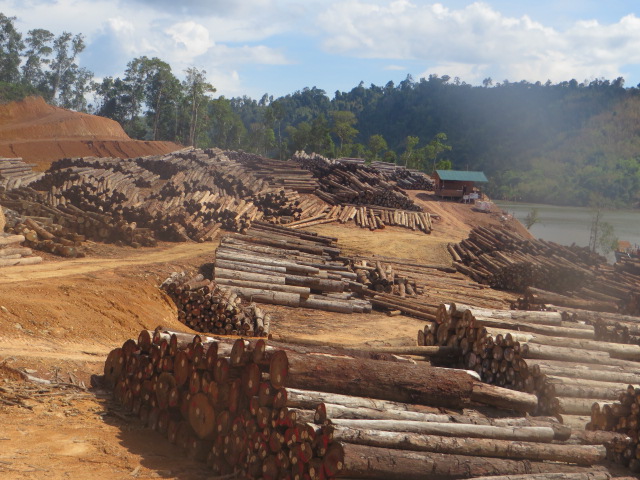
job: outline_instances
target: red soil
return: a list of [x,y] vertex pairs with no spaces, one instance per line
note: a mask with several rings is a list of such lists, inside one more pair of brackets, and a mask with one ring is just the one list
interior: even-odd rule
[[132,140],[117,122],[107,118],[72,111],[49,105],[41,97],[30,97],[21,101],[0,105],[0,157],[22,157],[25,161],[37,164],[35,170],[46,170],[51,162],[60,158],[86,156],[129,158],[167,153],[180,149],[181,145],[171,142],[159,142]]

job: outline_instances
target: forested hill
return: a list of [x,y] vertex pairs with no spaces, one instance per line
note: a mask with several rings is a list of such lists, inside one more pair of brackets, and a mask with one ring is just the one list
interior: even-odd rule
[[637,88],[624,89],[622,79],[612,82],[598,80],[582,85],[574,81],[557,84],[503,83],[488,88],[448,82],[448,78],[432,77],[418,82],[405,81],[396,87],[389,84],[385,88],[360,86],[347,93],[336,93],[331,106],[337,110],[352,110],[357,116],[358,142],[366,143],[373,134],[381,134],[391,149],[402,154],[407,135],[418,136],[423,145],[440,132],[447,134],[447,143],[453,148],[439,155],[451,160],[455,169],[485,170],[491,181],[490,190],[495,197],[559,204],[587,205],[596,199],[619,206],[638,206],[640,198],[640,92]]

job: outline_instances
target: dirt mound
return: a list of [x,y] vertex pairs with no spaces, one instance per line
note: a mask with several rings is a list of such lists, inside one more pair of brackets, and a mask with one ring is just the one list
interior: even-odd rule
[[156,142],[133,140],[129,138],[118,122],[107,118],[76,112],[49,105],[40,97],[29,97],[21,101],[0,106],[0,156],[9,157],[20,157],[37,165],[35,170],[45,170],[52,161],[66,157],[90,156],[128,158],[166,153],[180,149],[181,146],[172,142]]

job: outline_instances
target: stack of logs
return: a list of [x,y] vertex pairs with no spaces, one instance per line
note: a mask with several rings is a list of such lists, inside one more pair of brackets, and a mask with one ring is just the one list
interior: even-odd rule
[[31,169],[34,165],[23,162],[22,158],[0,158],[0,188],[4,188],[4,190],[11,190],[23,186],[27,186],[36,181],[43,176],[43,172],[35,172]]
[[404,166],[396,165],[395,163],[383,162],[372,162],[371,167],[385,174],[388,179],[394,181],[397,185],[397,186],[406,190],[421,190],[434,191],[434,182],[429,176],[424,173],[414,169],[409,169]]
[[476,371],[485,382],[536,394],[538,398],[538,414],[562,415],[566,422],[584,423],[584,416],[589,415],[594,402],[616,399],[629,382],[637,381],[640,369],[640,346],[626,345],[596,340],[594,327],[583,322],[568,322],[561,312],[496,311],[451,304],[441,304],[437,311],[435,320],[418,333],[418,345],[437,345],[458,348],[459,354],[455,365]]
[[228,289],[218,287],[213,281],[205,279],[203,275],[187,275],[183,272],[173,274],[162,283],[161,287],[174,301],[178,309],[178,320],[195,331],[220,335],[238,335],[248,337],[256,336],[260,337],[269,335],[271,319],[270,314],[265,312],[254,303],[248,304],[242,301],[238,295]]
[[[87,240],[116,242],[135,246],[152,246],[156,244],[155,236],[147,229],[137,228],[135,223],[128,223],[122,220],[117,220],[111,215],[84,211],[71,204],[59,204],[54,207],[49,205],[40,193],[28,187],[0,194],[0,204],[19,213],[15,217],[14,227],[22,232],[26,229],[33,233],[28,236],[32,248],[66,256],[78,256],[74,253],[68,255],[67,250],[60,247],[76,247],[81,243]],[[26,223],[26,219],[31,219],[38,228]]]
[[34,256],[31,249],[22,245],[25,241],[25,237],[22,235],[18,235],[0,232],[0,267],[4,267],[18,265],[27,265],[41,263],[42,261],[42,257]]
[[129,340],[109,354],[105,363],[104,380],[120,403],[191,458],[207,462],[215,475],[234,475],[244,478],[289,479],[377,478],[391,480],[410,480],[432,475],[448,480],[493,475],[545,474],[544,478],[595,480],[612,478],[601,464],[606,454],[602,442],[625,444],[629,439],[620,434],[573,431],[548,418],[496,418],[468,409],[472,403],[497,408],[496,413],[503,417],[507,411],[526,412],[532,408],[531,396],[476,382],[467,372],[373,359],[365,353],[353,357],[324,348],[317,353],[289,345],[268,346],[262,339],[253,344],[241,339],[234,342],[159,330],[141,332],[137,341]]
[[317,215],[300,220],[286,223],[287,227],[297,229],[336,221],[343,224],[353,220],[357,226],[371,230],[383,229],[387,226],[395,226],[407,228],[414,231],[419,230],[425,233],[431,233],[433,228],[432,217],[429,213],[408,211],[372,206],[336,205]]
[[626,445],[610,445],[607,449],[608,458],[613,461],[625,465],[634,473],[640,473],[640,389],[630,384],[619,396],[615,402],[596,402],[592,405],[591,414],[591,420],[587,426],[588,431],[603,431],[620,433],[630,437],[632,441]]
[[227,157],[240,163],[251,170],[255,177],[266,180],[273,187],[279,187],[294,190],[300,193],[313,193],[318,187],[318,181],[308,170],[302,169],[297,162],[267,158],[254,154],[241,151],[224,151]]
[[567,247],[546,241],[525,239],[506,228],[495,228],[475,227],[467,238],[458,244],[450,244],[448,248],[457,269],[479,282],[488,284],[495,288],[523,292],[529,288],[526,304],[552,303],[558,305],[601,311],[626,313],[633,315],[640,314],[640,277],[632,273],[614,268],[606,263],[605,258],[592,253],[586,248],[573,246]]
[[341,256],[335,238],[297,231],[265,223],[255,223],[246,235],[228,235],[222,238],[221,243],[216,252],[214,278],[217,284],[228,288],[241,297],[254,302],[309,308],[345,313],[366,312],[371,310],[371,303],[358,299],[349,289],[349,283],[356,281],[356,275],[349,267],[348,260]]
[[309,155],[304,152],[296,152],[293,159],[312,172],[319,182],[321,188],[316,191],[316,195],[331,205],[345,204],[364,205],[375,205],[413,211],[421,211],[420,207],[411,200],[402,189],[386,179],[384,174],[375,169],[361,164],[333,161],[316,154]]
[[[87,239],[140,246],[155,245],[156,239],[172,241],[206,241],[212,239],[220,229],[242,232],[254,221],[263,219],[276,222],[283,218],[296,221],[326,208],[326,204],[318,200],[307,200],[291,189],[271,186],[267,180],[255,177],[247,167],[229,158],[220,150],[185,149],[172,154],[127,160],[92,157],[60,160],[54,163],[49,171],[31,186],[13,189],[0,195],[0,203],[26,216],[48,217],[61,226]],[[299,169],[306,177],[308,172]]]

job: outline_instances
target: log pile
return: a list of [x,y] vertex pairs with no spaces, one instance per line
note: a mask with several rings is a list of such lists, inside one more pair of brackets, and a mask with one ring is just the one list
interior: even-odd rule
[[84,211],[70,203],[51,206],[40,192],[34,190],[29,187],[24,187],[8,192],[0,193],[0,204],[17,212],[16,219],[17,227],[34,232],[33,226],[21,225],[28,217],[34,220],[42,230],[47,230],[49,234],[31,233],[28,240],[33,242],[30,248],[36,248],[56,254],[55,248],[49,241],[53,239],[53,244],[78,247],[77,242],[81,243],[86,240],[116,242],[136,246],[152,246],[156,244],[155,236],[147,229],[137,229],[135,223],[128,223],[123,220],[119,220],[108,214]]
[[296,191],[300,193],[313,193],[319,186],[317,179],[308,170],[302,169],[298,163],[287,160],[279,160],[263,157],[258,155],[240,151],[224,151],[227,157],[240,163],[244,166],[251,170],[254,176],[267,181],[271,187],[278,188],[285,188]]
[[[22,215],[49,217],[56,223],[87,239],[140,246],[153,245],[157,240],[178,241],[207,241],[214,237],[220,229],[239,232],[244,231],[255,220],[278,222],[282,219],[297,220],[324,211],[327,205],[320,200],[302,197],[298,192],[281,186],[274,187],[267,179],[254,176],[250,168],[229,157],[219,150],[185,149],[171,154],[127,160],[91,157],[60,160],[54,163],[49,171],[31,186],[14,189],[0,195],[0,203],[17,211]],[[309,177],[309,172],[298,168],[304,178]]]
[[592,405],[590,421],[586,428],[592,431],[616,432],[628,436],[631,440],[630,444],[607,445],[607,455],[610,460],[625,465],[634,473],[640,473],[640,442],[639,438],[640,430],[639,424],[640,420],[640,389],[631,384],[619,395],[615,402],[596,402]]
[[458,244],[449,245],[449,251],[458,270],[479,282],[488,284],[495,288],[528,293],[522,304],[527,305],[552,303],[557,305],[601,311],[626,313],[633,315],[640,314],[640,277],[628,272],[615,269],[607,264],[603,257],[591,253],[588,249],[574,246],[566,247],[548,241],[524,239],[517,234],[504,228],[493,228],[475,227],[467,238]]
[[625,345],[595,340],[595,329],[586,323],[568,322],[560,312],[495,311],[451,304],[438,307],[435,319],[418,332],[418,345],[444,345],[461,349],[455,366],[476,371],[485,382],[535,394],[538,398],[538,414],[571,416],[588,416],[594,401],[606,401],[616,399],[620,391],[640,373],[640,346]]
[[316,192],[317,196],[331,205],[351,204],[356,205],[374,205],[412,211],[421,211],[420,207],[413,202],[395,183],[387,180],[384,175],[375,169],[361,164],[333,161],[316,154],[309,155],[303,152],[296,152],[292,159],[300,164],[304,168],[310,170],[318,180],[320,187]]
[[4,267],[18,265],[28,265],[40,263],[42,262],[42,257],[34,256],[33,252],[30,248],[23,246],[25,239],[24,235],[19,235],[8,233],[0,232],[0,267]]
[[22,158],[0,158],[0,188],[7,190],[11,190],[23,186],[27,186],[41,178],[44,174],[41,172],[35,172],[32,170],[33,164],[28,164],[23,162]]
[[370,302],[358,298],[349,288],[349,283],[356,281],[356,275],[351,269],[336,244],[336,239],[294,230],[265,223],[255,223],[244,235],[228,235],[223,237],[216,253],[214,279],[217,284],[228,288],[244,299],[255,302],[325,310],[344,313],[359,313],[371,311]]
[[[419,479],[435,476],[445,479],[471,478],[486,475],[546,474],[543,478],[603,480],[610,477],[602,463],[605,456],[604,442],[624,444],[630,440],[623,435],[605,432],[590,436],[559,425],[555,420],[505,416],[506,411],[526,412],[532,405],[532,396],[478,383],[467,372],[329,353],[302,352],[293,345],[268,346],[263,339],[253,344],[241,339],[232,342],[160,330],[141,332],[137,341],[129,340],[111,352],[105,362],[104,381],[124,408],[138,416],[145,425],[163,435],[188,457],[208,463],[214,476],[233,475],[243,478],[314,480],[340,478]],[[472,403],[493,407],[504,418],[499,418],[468,409]]]
[[178,309],[178,320],[195,331],[220,335],[236,335],[248,337],[260,337],[269,335],[271,317],[254,303],[243,302],[237,294],[228,289],[217,286],[213,281],[205,279],[203,275],[189,275],[175,272],[162,283],[161,287],[174,301]]
[[361,228],[366,228],[372,231],[383,229],[387,226],[397,226],[430,234],[433,229],[432,218],[429,213],[409,211],[373,206],[335,205],[314,216],[309,216],[301,220],[286,223],[287,226],[294,229],[313,226],[318,224],[329,223],[336,221],[342,224],[352,221]]

